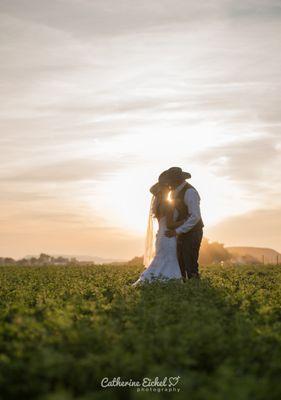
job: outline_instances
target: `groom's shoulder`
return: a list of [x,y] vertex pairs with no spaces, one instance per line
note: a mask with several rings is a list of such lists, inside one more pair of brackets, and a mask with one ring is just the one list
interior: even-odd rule
[[185,196],[190,197],[199,197],[200,199],[200,196],[196,188],[190,185],[190,186],[186,188],[185,195]]
[[193,196],[198,196],[200,197],[198,192],[196,188],[190,184],[186,182],[186,185],[182,188],[178,194],[178,197],[185,197],[185,198],[190,196],[195,197]]
[[193,187],[189,187],[186,189],[186,193],[191,194],[198,194],[198,191]]
[[184,188],[185,192],[189,192],[189,193],[193,192],[193,193],[195,192],[196,194],[197,190],[194,186],[190,185],[192,184],[187,183]]

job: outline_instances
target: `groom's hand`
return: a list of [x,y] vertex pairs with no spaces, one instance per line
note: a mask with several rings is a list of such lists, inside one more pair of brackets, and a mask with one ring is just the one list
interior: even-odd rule
[[176,231],[174,230],[167,230],[165,233],[166,236],[170,238],[176,236]]

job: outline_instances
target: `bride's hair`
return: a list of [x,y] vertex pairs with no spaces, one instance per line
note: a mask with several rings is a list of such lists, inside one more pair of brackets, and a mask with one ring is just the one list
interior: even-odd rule
[[158,219],[164,213],[165,209],[165,199],[163,191],[160,190],[154,197],[153,202],[152,209],[152,213],[153,217]]

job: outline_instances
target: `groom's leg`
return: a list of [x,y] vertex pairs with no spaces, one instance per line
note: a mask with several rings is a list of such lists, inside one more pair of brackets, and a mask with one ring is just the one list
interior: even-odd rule
[[191,232],[187,234],[182,238],[183,242],[182,255],[184,263],[188,278],[199,278],[199,266],[198,262],[199,254],[200,247],[203,235],[202,229],[197,231]]
[[186,271],[185,264],[183,256],[183,243],[180,236],[179,238],[178,236],[177,243],[177,255],[180,268],[182,277],[185,282],[186,279]]

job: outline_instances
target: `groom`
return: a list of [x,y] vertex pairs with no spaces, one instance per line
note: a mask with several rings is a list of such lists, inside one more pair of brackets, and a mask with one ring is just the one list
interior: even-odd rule
[[159,180],[169,185],[173,192],[172,196],[176,203],[176,209],[174,217],[177,221],[184,219],[187,219],[180,227],[175,230],[166,230],[166,236],[169,237],[177,236],[177,253],[180,266],[183,276],[187,276],[189,278],[199,278],[199,269],[198,260],[200,247],[203,235],[203,229],[204,225],[201,217],[200,204],[200,197],[197,191],[193,186],[186,182],[186,179],[192,178],[190,174],[177,167],[173,167],[161,173]]

